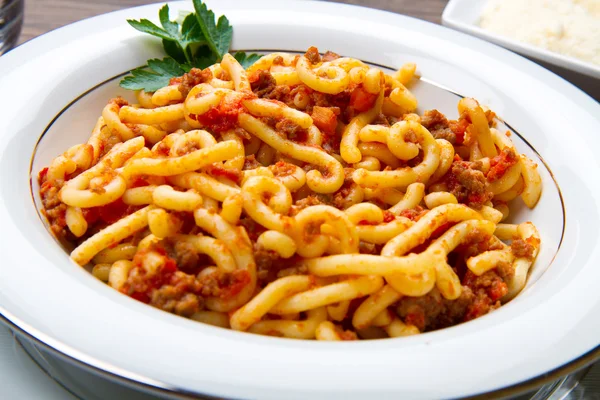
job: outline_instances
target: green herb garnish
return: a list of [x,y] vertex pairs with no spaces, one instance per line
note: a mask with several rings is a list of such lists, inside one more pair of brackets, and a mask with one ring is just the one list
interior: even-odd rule
[[[225,16],[220,16],[217,21],[213,11],[208,9],[202,0],[193,0],[195,12],[187,14],[183,17],[182,22],[171,21],[169,15],[169,8],[166,4],[158,11],[161,27],[146,19],[127,21],[131,26],[140,31],[162,39],[163,47],[168,57],[149,60],[147,65],[131,71],[131,75],[125,77],[120,83],[121,87],[131,90],[143,90],[152,92],[169,84],[170,79],[184,74],[192,68],[205,68],[221,60],[224,55],[228,53],[233,34],[233,29]],[[247,54],[238,50],[233,57],[246,69],[261,57],[257,54]]]

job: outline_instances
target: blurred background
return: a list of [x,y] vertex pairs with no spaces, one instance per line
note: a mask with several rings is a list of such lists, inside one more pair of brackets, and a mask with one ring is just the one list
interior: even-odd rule
[[[95,1],[83,0],[25,0],[25,21],[19,43],[23,42],[56,28],[79,20],[115,10],[164,1],[144,0],[99,0]],[[404,14],[440,24],[442,12],[449,0],[333,0],[336,2],[360,5]],[[0,0],[1,3],[8,0]]]

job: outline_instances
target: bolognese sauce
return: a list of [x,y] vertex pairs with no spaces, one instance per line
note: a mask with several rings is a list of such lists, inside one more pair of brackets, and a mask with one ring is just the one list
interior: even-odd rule
[[[497,229],[506,217],[506,204],[523,193],[539,193],[534,163],[522,163],[528,171],[506,191],[495,195],[489,187],[523,159],[509,139],[483,143],[498,137],[495,114],[468,99],[459,104],[458,118],[452,119],[435,109],[419,112],[407,81],[350,58],[311,47],[304,55],[268,54],[245,71],[230,55],[208,69],[195,69],[170,81],[169,87],[181,94],[148,109],[118,97],[110,100],[88,144],[72,147],[37,175],[43,212],[54,235],[75,248],[71,256],[78,264],[109,265],[108,284],[127,296],[170,313],[201,320],[203,311],[219,313],[235,329],[279,336],[333,340],[353,340],[374,335],[399,336],[445,328],[483,316],[501,306],[515,290],[515,263],[532,265],[541,244],[533,223],[509,224]],[[205,109],[193,102],[204,97],[217,102]],[[152,110],[152,123],[131,122],[127,114],[144,121]],[[149,127],[161,138],[146,138]],[[524,198],[532,208],[538,198]],[[482,148],[492,154],[484,158]]]

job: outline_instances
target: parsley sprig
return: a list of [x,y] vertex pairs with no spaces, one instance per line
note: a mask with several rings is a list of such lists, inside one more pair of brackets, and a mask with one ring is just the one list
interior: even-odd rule
[[[162,39],[163,48],[168,56],[162,59],[152,59],[148,61],[146,66],[132,70],[130,75],[125,77],[120,83],[121,87],[131,90],[143,90],[152,92],[169,84],[170,79],[180,76],[194,68],[205,68],[219,61],[229,50],[233,34],[233,29],[228,20],[224,15],[217,19],[213,11],[208,9],[202,0],[193,0],[194,12],[184,15],[181,23],[177,21],[170,20],[168,4],[165,4],[159,11],[160,26],[147,19],[127,21],[132,27],[140,31]],[[261,57],[257,54],[247,54],[238,50],[233,56],[246,68]]]

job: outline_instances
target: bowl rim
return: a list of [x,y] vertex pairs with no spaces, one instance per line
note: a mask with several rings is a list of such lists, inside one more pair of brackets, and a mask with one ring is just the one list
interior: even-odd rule
[[[590,99],[584,95],[577,89],[573,90],[573,87],[558,78],[558,80],[551,74],[538,67],[526,64],[530,62],[517,58],[511,58],[513,55],[504,54],[508,60],[510,60],[520,66],[524,66],[543,75],[553,83],[553,85],[561,87],[561,89],[566,89],[569,94],[573,96],[578,103],[581,102],[585,104],[587,101],[586,108],[595,108],[589,102]],[[378,11],[363,9],[361,9],[361,13],[369,15],[369,18],[377,19],[378,18],[387,19],[387,21],[405,22],[409,25],[420,27],[427,26],[423,22],[417,21],[404,17],[397,16],[389,13],[383,13]],[[313,8],[319,8],[323,11],[338,11],[343,14],[350,14],[356,10],[356,7],[347,6],[331,5],[319,6],[324,3],[315,3],[310,5]],[[28,327],[27,332],[35,332],[35,327],[29,326],[27,322],[18,318],[17,316],[0,306],[0,311],[5,310],[1,312],[14,322],[20,320],[20,326],[23,327]],[[140,8],[125,10],[129,12],[133,10],[146,10],[148,15],[154,15],[154,12],[160,4],[156,5],[144,6]],[[469,41],[473,39],[463,37],[462,42],[471,43],[476,47],[487,49],[484,44]],[[9,57],[5,63],[0,59],[0,69],[1,71],[3,66],[10,65],[18,55],[11,58]],[[77,24],[75,24],[70,27],[63,28],[60,30],[54,32],[57,36],[61,34],[65,34]],[[434,32],[442,32],[449,35],[450,34],[442,29],[444,28],[436,28],[428,27]],[[266,6],[273,6],[277,2],[269,1],[262,1],[260,3]],[[306,6],[307,2],[299,2],[294,5],[301,9]],[[90,356],[85,354],[77,358],[90,361]],[[36,39],[30,43],[43,45],[43,38],[39,38],[41,40],[36,42]],[[115,14],[126,15],[124,11],[112,13],[110,14]],[[61,350],[64,350],[59,342],[56,347]],[[101,18],[95,16],[97,22],[101,21]],[[454,38],[459,38],[462,36],[454,34]],[[233,4],[236,2],[226,2],[229,4]],[[76,353],[79,350],[73,349]],[[38,332],[43,336],[43,332]],[[28,47],[32,48],[35,46],[30,46]],[[491,53],[493,49],[489,49]],[[64,342],[63,346],[67,346]],[[2,82],[0,79],[0,85]]]

